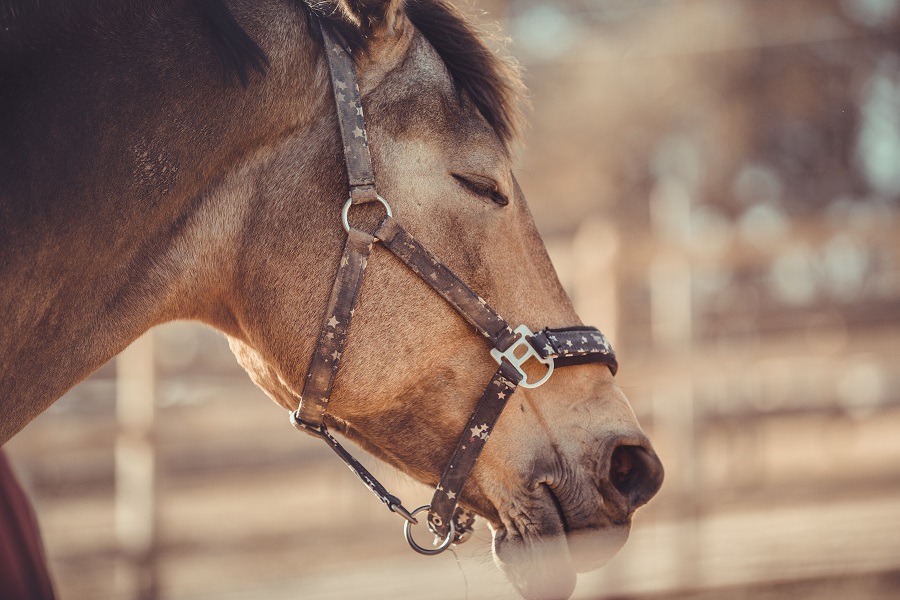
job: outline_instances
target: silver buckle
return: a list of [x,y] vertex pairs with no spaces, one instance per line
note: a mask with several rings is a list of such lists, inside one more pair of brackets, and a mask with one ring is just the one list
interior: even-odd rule
[[[519,372],[522,378],[518,385],[529,389],[538,387],[547,381],[554,371],[554,362],[552,358],[542,358],[528,339],[535,334],[524,324],[517,327],[513,332],[521,336],[508,348],[502,352],[496,349],[490,349],[491,356],[501,365],[504,358]],[[532,358],[548,367],[546,374],[535,382],[529,382],[526,373],[521,366]],[[516,351],[521,348],[525,348],[525,352],[517,356]]]
[[450,519],[448,535],[442,541],[438,539],[435,540],[435,547],[429,548],[419,545],[412,536],[411,529],[411,525],[417,522],[413,516],[423,511],[430,509],[430,505],[424,505],[412,511],[411,515],[412,521],[408,520],[403,525],[405,536],[410,546],[417,552],[424,555],[435,555],[439,554],[448,548],[454,541],[456,532],[453,519]]
[[[349,233],[351,227],[349,223],[349,211],[353,204],[353,199],[352,196],[343,204],[341,216],[342,224],[346,232]],[[382,205],[386,212],[387,217],[391,217],[393,216],[391,207],[385,198],[383,198],[380,194],[376,194],[377,200]]]

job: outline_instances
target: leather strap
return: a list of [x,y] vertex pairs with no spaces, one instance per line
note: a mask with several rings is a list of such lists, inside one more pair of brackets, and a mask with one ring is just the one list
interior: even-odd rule
[[412,523],[416,523],[416,520],[402,504],[401,500],[388,492],[386,488],[357,460],[329,433],[323,422],[317,427],[309,424],[298,419],[296,412],[291,412],[290,419],[295,428],[325,441],[328,445],[348,467],[392,512],[396,512]]
[[540,355],[544,358],[553,358],[555,367],[559,367],[596,362],[600,362],[607,365],[614,376],[617,372],[618,365],[615,353],[605,335],[594,327],[571,327],[555,329],[545,328],[532,337],[532,344]]
[[391,217],[384,220],[375,235],[387,248],[428,284],[458,312],[496,348],[502,351],[507,349],[516,338],[511,327],[491,306],[414,238]]
[[325,52],[341,135],[350,195],[354,204],[376,201],[377,197],[375,178],[370,155],[360,92],[356,75],[354,62],[350,52],[320,21],[319,25],[325,48]]
[[433,496],[428,514],[428,521],[432,530],[443,538],[449,533],[449,519],[454,517],[457,510],[457,503],[493,428],[508,400],[513,395],[521,377],[519,373],[504,361],[491,379],[478,402],[442,474],[438,485]]
[[368,259],[374,240],[372,235],[352,228],[348,234],[341,260],[327,307],[323,324],[310,361],[296,417],[305,424],[314,427],[322,425],[336,374],[340,363]]

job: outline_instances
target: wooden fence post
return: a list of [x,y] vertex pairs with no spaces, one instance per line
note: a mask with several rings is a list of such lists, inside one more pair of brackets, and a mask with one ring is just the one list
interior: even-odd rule
[[155,491],[156,468],[153,436],[155,381],[153,334],[151,330],[134,342],[117,357],[116,394],[116,412],[119,426],[115,446],[115,532],[118,549],[118,556],[115,572],[116,597],[125,600],[151,600],[156,597],[157,581],[155,559],[156,524]]

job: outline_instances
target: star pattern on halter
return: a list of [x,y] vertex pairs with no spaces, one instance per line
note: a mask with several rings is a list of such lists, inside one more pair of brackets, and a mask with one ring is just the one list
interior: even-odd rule
[[470,440],[474,441],[474,439],[479,438],[482,440],[486,440],[489,434],[489,427],[487,423],[470,428],[471,436]]
[[340,322],[335,316],[331,316],[327,322],[328,326],[335,328],[340,324]]
[[556,357],[577,356],[589,354],[593,352],[608,356],[612,354],[612,350],[609,342],[603,334],[599,332],[595,333],[587,333],[579,332],[576,339],[574,335],[567,340],[565,331],[562,335],[549,335],[547,336],[551,343],[541,347],[544,354],[549,357]]

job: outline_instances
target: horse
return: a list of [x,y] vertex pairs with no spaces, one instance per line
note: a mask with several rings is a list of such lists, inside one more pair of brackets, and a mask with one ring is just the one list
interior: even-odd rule
[[[60,396],[154,325],[177,319],[197,320],[224,332],[238,361],[267,396],[293,414],[301,404],[307,364],[316,349],[334,273],[341,269],[344,232],[338,214],[351,182],[329,74],[325,36],[335,36],[351,53],[366,123],[365,133],[380,197],[388,199],[398,222],[439,257],[484,303],[497,308],[513,323],[558,327],[580,322],[552,267],[511,167],[522,128],[523,84],[514,62],[490,49],[483,34],[446,0],[156,0],[104,1],[61,0],[49,3],[0,3],[0,413],[1,445]],[[527,598],[566,598],[573,592],[577,573],[601,566],[625,544],[634,512],[660,488],[664,470],[607,363],[590,362],[571,366],[542,385],[513,392],[458,499],[460,507],[485,519],[492,530],[494,559],[518,591]],[[373,251],[323,423],[427,486],[435,486],[495,365],[469,324],[438,298],[430,285],[389,252]],[[359,206],[354,227],[378,223],[370,207]]]

